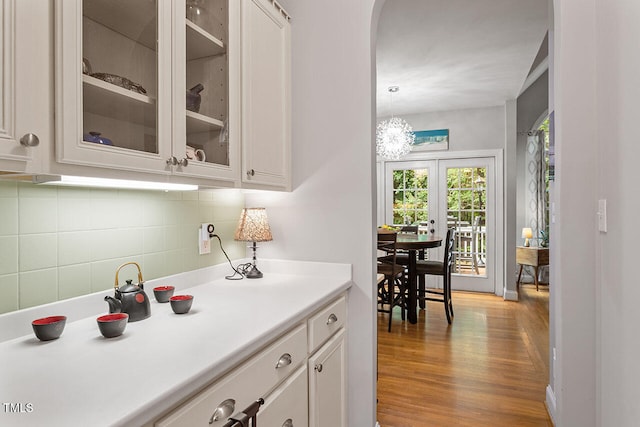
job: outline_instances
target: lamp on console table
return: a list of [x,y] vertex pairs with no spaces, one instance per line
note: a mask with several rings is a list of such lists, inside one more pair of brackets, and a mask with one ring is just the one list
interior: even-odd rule
[[533,233],[531,228],[523,228],[522,231],[522,238],[524,238],[525,239],[524,244],[525,247],[529,247],[530,245],[529,238],[530,240],[533,236]]
[[272,241],[272,235],[269,225],[265,208],[246,208],[242,210],[234,238],[237,241],[245,241],[252,242],[253,255],[252,266],[251,270],[244,275],[248,278],[263,278],[263,273],[256,267],[256,242]]

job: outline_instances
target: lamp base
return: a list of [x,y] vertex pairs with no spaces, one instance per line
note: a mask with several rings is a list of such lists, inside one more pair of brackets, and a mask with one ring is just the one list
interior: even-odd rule
[[254,264],[251,269],[245,275],[246,278],[252,279],[261,278],[263,277],[263,273],[259,270],[258,269]]

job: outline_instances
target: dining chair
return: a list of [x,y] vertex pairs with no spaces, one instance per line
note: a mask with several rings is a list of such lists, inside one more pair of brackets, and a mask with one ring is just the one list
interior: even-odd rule
[[458,269],[462,268],[461,267],[460,261],[466,261],[470,262],[470,267],[474,270],[476,275],[480,274],[478,266],[479,264],[478,241],[481,216],[474,216],[474,219],[471,228],[471,232],[463,234],[461,232],[458,236],[459,243],[456,257]]
[[[377,273],[383,275],[384,279],[377,284],[378,312],[389,313],[388,331],[391,331],[392,316],[394,307],[401,306],[401,316],[404,321],[405,317],[405,294],[406,290],[404,275],[405,267],[397,263],[397,252],[396,247],[397,233],[393,232],[378,232],[377,249],[385,254],[377,258]],[[383,308],[388,304],[388,309]]]
[[[455,228],[449,228],[447,232],[444,248],[444,254],[443,261],[422,260],[418,260],[416,264],[416,273],[418,277],[418,299],[424,301],[433,301],[443,303],[448,323],[451,324],[454,315],[451,297],[451,272],[453,261],[453,250],[455,238]],[[443,289],[426,289],[426,275],[443,276]]]

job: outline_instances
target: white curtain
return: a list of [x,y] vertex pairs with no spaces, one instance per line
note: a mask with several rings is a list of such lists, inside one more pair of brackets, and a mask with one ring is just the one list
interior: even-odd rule
[[546,230],[546,193],[545,174],[546,170],[544,144],[544,131],[540,130],[528,136],[526,151],[526,224],[532,229],[534,238],[533,242],[539,242],[540,234],[540,230]]
[[[532,229],[533,235],[532,245],[541,246],[540,231],[547,230],[546,218],[547,204],[545,176],[546,171],[544,142],[545,138],[544,131],[540,130],[529,134],[527,141],[526,154],[526,194],[525,198],[526,208],[526,225]],[[548,283],[548,270],[545,266],[539,269],[539,280]]]

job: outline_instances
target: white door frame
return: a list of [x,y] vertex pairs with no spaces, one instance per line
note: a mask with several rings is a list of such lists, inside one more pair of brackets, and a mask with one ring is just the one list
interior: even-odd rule
[[[503,149],[490,150],[452,151],[412,152],[400,161],[404,162],[459,159],[494,158],[495,205],[495,281],[494,294],[504,297],[506,289],[505,274],[505,233],[504,190],[504,172]],[[384,199],[384,203],[378,203],[378,222],[386,220],[389,203],[386,175],[387,168],[385,163],[392,163],[382,161],[378,168],[378,187],[379,201]]]

